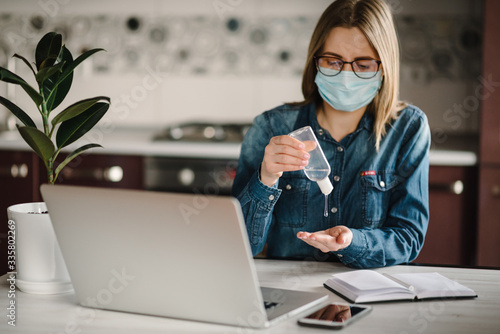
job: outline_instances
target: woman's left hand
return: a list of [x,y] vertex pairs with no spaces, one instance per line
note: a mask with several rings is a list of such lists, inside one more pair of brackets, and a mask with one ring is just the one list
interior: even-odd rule
[[310,245],[319,249],[325,253],[332,251],[337,251],[341,249],[345,248],[350,245],[352,241],[353,235],[351,230],[345,226],[335,226],[335,227],[325,230],[312,233],[306,232],[298,232],[297,237]]

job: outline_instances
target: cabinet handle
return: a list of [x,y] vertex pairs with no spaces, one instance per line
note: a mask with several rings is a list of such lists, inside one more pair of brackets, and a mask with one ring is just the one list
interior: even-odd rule
[[500,197],[500,186],[498,185],[494,185],[492,188],[492,196],[494,197],[498,197],[496,198]]
[[114,166],[104,169],[104,171],[103,176],[106,181],[111,182],[115,182],[115,183],[119,182],[123,180],[123,169],[119,166]]
[[62,171],[63,177],[69,180],[84,180],[103,181],[116,183],[123,181],[123,168],[119,166],[114,166],[105,168],[83,169],[75,169],[67,168]]
[[443,191],[458,195],[462,194],[464,190],[464,185],[462,181],[460,180],[456,180],[456,181],[449,183],[430,183],[429,186],[429,190],[434,191]]
[[0,167],[0,176],[4,177],[21,178],[27,178],[29,171],[27,164],[23,163],[21,164],[12,164],[9,169],[9,167]]

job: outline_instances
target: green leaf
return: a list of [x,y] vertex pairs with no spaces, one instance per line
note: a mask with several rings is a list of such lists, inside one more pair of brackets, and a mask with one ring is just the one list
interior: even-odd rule
[[102,147],[101,145],[92,143],[83,146],[75,150],[62,162],[58,165],[55,171],[55,174],[54,179],[57,179],[59,172],[71,161],[76,157],[85,151],[92,148],[99,147],[103,148]]
[[109,108],[109,103],[97,103],[79,115],[61,123],[56,136],[57,147],[60,148],[64,147],[72,143],[81,137],[96,125],[99,120],[103,117]]
[[[60,105],[67,95],[71,87],[73,79],[73,72],[68,76],[56,87],[55,84],[59,79],[62,73],[56,73],[45,81],[43,86],[44,94],[47,98],[47,109],[50,114],[50,111],[56,108]],[[73,58],[71,52],[63,45],[61,52],[58,59],[59,62],[65,62],[65,65],[63,67],[63,71],[73,62]]]
[[92,98],[82,100],[73,104],[65,109],[56,116],[52,121],[52,125],[54,126],[57,124],[68,120],[79,115],[87,110],[101,100],[106,100],[110,103],[110,98],[103,96],[99,96]]
[[23,138],[33,150],[45,163],[46,166],[48,160],[52,157],[55,151],[54,145],[48,136],[39,130],[35,128],[29,127],[22,127],[18,126],[18,130]]
[[54,65],[57,61],[57,57],[51,56],[47,58],[40,64],[40,70],[44,69],[46,67],[50,67]]
[[63,80],[65,80],[68,75],[72,74],[75,68],[86,59],[95,53],[101,51],[105,51],[104,49],[100,48],[99,49],[95,49],[89,50],[84,53],[81,55],[67,66],[67,67],[63,69],[63,72],[56,83],[55,84],[54,88],[58,86]]
[[13,57],[20,59],[29,67],[35,76],[36,78],[36,74],[33,68],[27,59],[22,56],[18,55],[19,54],[14,54]]
[[26,113],[16,105],[10,101],[0,96],[0,104],[4,105],[7,109],[11,111],[23,124],[29,127],[36,128],[36,126],[34,122],[27,113]]
[[35,57],[37,69],[39,70],[45,67],[52,66],[55,62],[61,50],[62,44],[62,35],[54,32],[50,32],[43,36],[37,45],[35,53]]
[[66,64],[63,62],[56,65],[42,68],[36,75],[36,81],[41,85],[47,79],[53,75],[57,73],[61,73],[62,71],[62,67]]
[[19,76],[4,68],[0,66],[0,80],[9,83],[17,84],[21,86],[31,98],[37,106],[41,105],[42,101],[42,97],[38,92]]

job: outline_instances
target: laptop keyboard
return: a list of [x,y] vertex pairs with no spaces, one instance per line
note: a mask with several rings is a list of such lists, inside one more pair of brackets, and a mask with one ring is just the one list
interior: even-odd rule
[[264,301],[264,306],[266,310],[269,310],[279,305],[279,303],[272,302],[266,301]]

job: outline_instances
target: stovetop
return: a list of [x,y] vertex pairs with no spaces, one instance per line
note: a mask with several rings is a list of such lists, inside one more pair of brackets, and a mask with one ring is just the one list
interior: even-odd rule
[[175,141],[198,142],[234,142],[241,143],[247,131],[252,124],[250,123],[220,123],[198,122],[187,122],[169,126],[165,130],[154,136],[153,141]]

